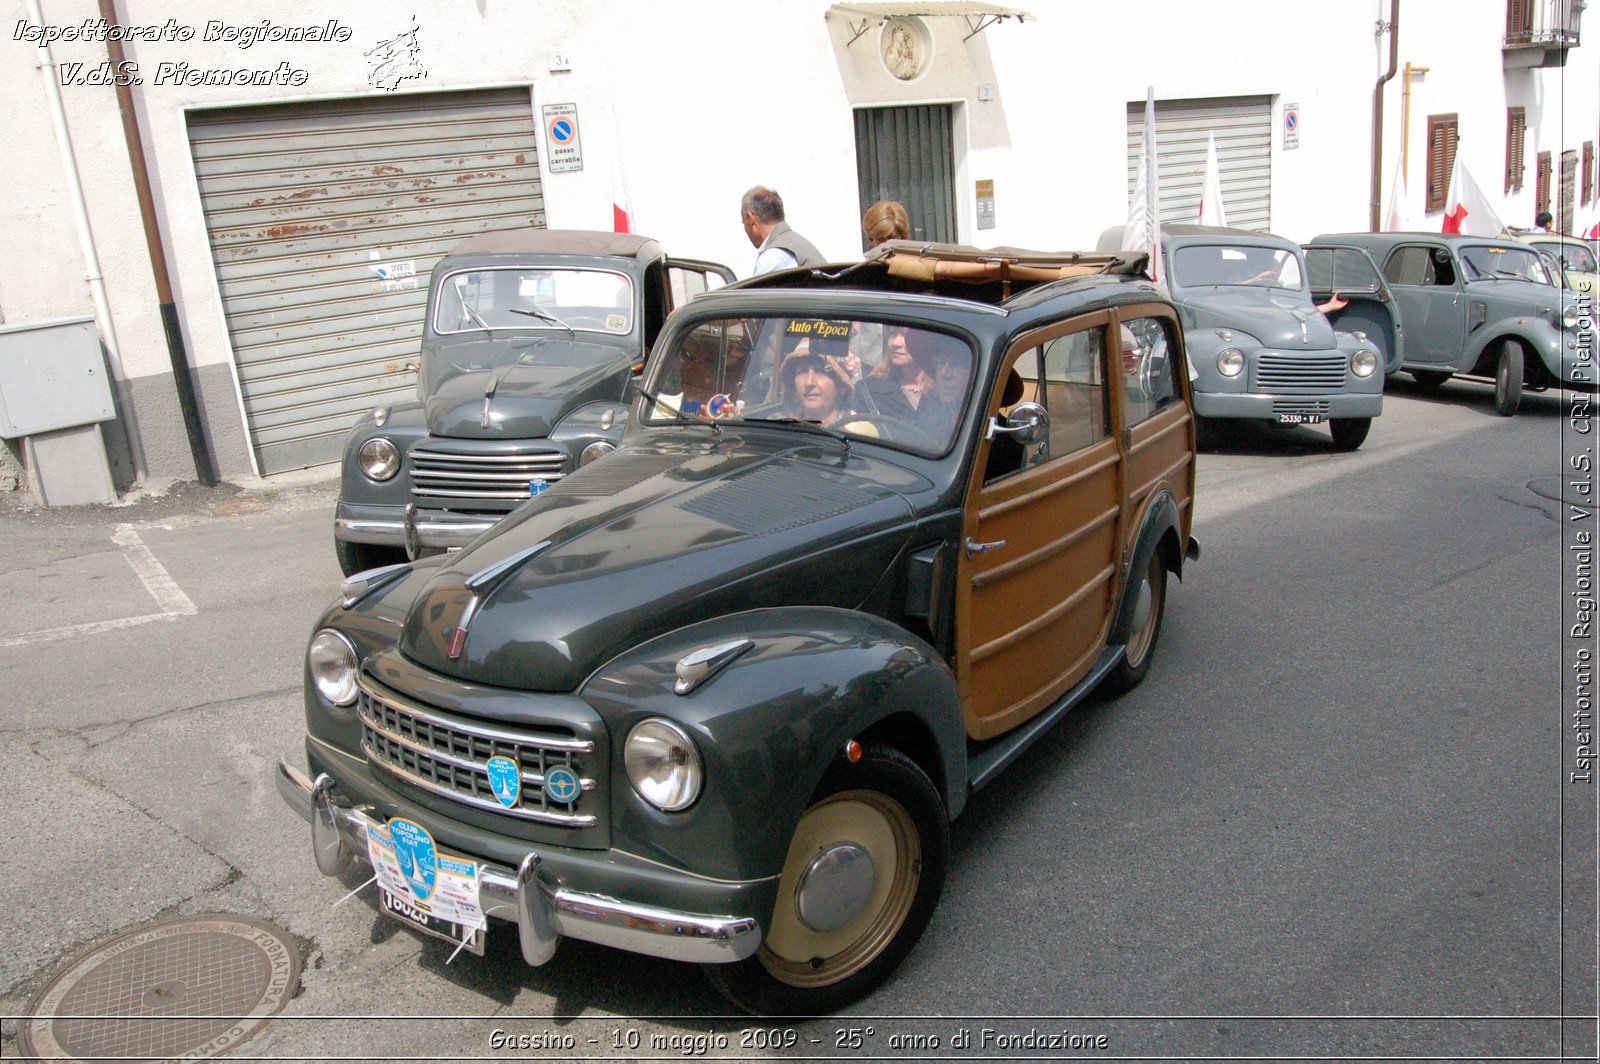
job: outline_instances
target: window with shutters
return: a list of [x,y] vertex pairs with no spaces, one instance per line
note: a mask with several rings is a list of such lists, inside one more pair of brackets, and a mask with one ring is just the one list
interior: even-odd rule
[[1505,45],[1528,44],[1532,39],[1534,12],[1534,0],[1507,0],[1507,11]]
[[1581,204],[1588,205],[1595,197],[1596,174],[1595,151],[1594,141],[1585,141],[1582,146],[1582,152],[1580,172],[1581,176]]
[[1551,199],[1552,157],[1550,152],[1539,152],[1536,157],[1536,166],[1535,213],[1549,211]]
[[1506,160],[1505,173],[1505,192],[1519,191],[1524,185],[1526,118],[1525,107],[1507,108]]
[[1555,231],[1562,233],[1573,233],[1577,196],[1578,151],[1567,150],[1562,153],[1555,213]]
[[1426,210],[1430,211],[1443,209],[1446,205],[1450,175],[1456,154],[1458,138],[1458,114],[1428,116],[1428,142]]

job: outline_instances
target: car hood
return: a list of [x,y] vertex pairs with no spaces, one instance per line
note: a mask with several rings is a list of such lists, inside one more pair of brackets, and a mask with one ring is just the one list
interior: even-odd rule
[[1305,299],[1282,290],[1234,286],[1186,293],[1176,298],[1191,328],[1220,328],[1245,332],[1266,347],[1288,350],[1330,349],[1336,346],[1334,331],[1324,315]]
[[435,436],[477,438],[543,438],[565,414],[588,402],[622,399],[634,360],[628,350],[614,343],[595,342],[542,332],[533,335],[519,332],[492,336],[475,335],[430,343],[424,352],[419,387],[429,430]]
[[[912,534],[913,512],[904,493],[929,487],[924,479],[882,459],[850,453],[835,441],[781,429],[700,429],[656,431],[568,477],[505,519],[442,566],[412,603],[399,646],[404,655],[426,668],[476,683],[523,690],[570,692],[607,659],[645,640],[711,616],[782,605],[858,606],[870,595]],[[456,647],[456,628],[468,631]]]

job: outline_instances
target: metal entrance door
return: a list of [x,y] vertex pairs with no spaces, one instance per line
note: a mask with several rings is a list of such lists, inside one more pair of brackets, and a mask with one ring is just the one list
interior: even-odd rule
[[908,211],[913,241],[957,242],[954,190],[953,105],[915,106],[859,109],[854,112],[860,208],[862,215],[875,202],[886,199],[900,202]]

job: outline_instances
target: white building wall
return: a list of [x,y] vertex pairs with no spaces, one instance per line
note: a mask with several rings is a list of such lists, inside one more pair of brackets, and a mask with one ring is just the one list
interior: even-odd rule
[[[1387,1],[1149,0],[1135,8],[1035,0],[1032,21],[999,23],[969,40],[961,17],[932,18],[934,65],[913,83],[896,82],[877,59],[876,28],[847,48],[848,29],[824,0],[697,0],[696,4],[597,0],[526,2],[423,0],[404,6],[288,0],[268,8],[235,0],[120,0],[124,24],[192,27],[193,40],[128,43],[145,83],[136,90],[181,321],[201,382],[207,425],[225,477],[252,472],[232,374],[232,359],[186,135],[187,109],[375,94],[365,51],[415,26],[424,77],[403,84],[399,92],[527,84],[534,103],[576,103],[584,156],[582,172],[543,174],[549,225],[608,229],[619,152],[637,230],[656,236],[675,254],[721,260],[745,276],[754,255],[737,222],[737,199],[750,184],[771,184],[784,194],[791,223],[833,257],[855,257],[860,246],[852,106],[934,102],[955,103],[958,225],[964,243],[1085,248],[1126,214],[1126,108],[1153,85],[1158,99],[1268,95],[1274,108],[1272,229],[1294,239],[1368,226],[1373,85],[1388,63],[1388,39],[1374,32]],[[1459,113],[1463,158],[1486,193],[1500,196],[1507,103],[1529,106],[1527,187],[1506,202],[1505,222],[1531,222],[1535,152],[1571,148],[1596,137],[1600,23],[1560,70],[1505,71],[1500,48],[1505,5],[1497,0],[1402,0],[1400,59],[1431,68],[1411,89],[1411,216],[1428,229],[1439,222],[1421,211],[1427,114]],[[112,88],[88,84],[63,88],[151,481],[192,478]],[[0,202],[7,252],[0,264],[0,313],[7,322],[92,313],[33,43],[16,39],[26,0],[0,0],[0,89],[7,103],[8,194]],[[159,64],[292,69],[306,72],[304,86],[236,87],[154,84]],[[337,22],[351,32],[344,43],[205,42],[207,21],[251,27],[267,12],[277,26]],[[1401,141],[1401,77],[1386,85],[1382,193],[1387,196]],[[47,25],[78,25],[99,15],[94,0],[41,0]],[[997,227],[975,232],[973,181],[995,182]],[[58,62],[101,63],[101,41],[61,41],[52,46]],[[1299,104],[1299,146],[1283,150],[1282,104]],[[570,71],[551,71],[555,53],[570,61]]]

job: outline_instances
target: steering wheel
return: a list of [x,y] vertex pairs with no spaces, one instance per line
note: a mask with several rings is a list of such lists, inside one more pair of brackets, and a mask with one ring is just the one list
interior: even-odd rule
[[[931,436],[925,428],[904,420],[880,414],[852,414],[843,417],[832,427],[859,436],[875,436],[892,442],[909,444],[918,448],[933,451],[942,450],[942,444]],[[871,433],[862,431],[858,426],[868,426],[875,431]]]

